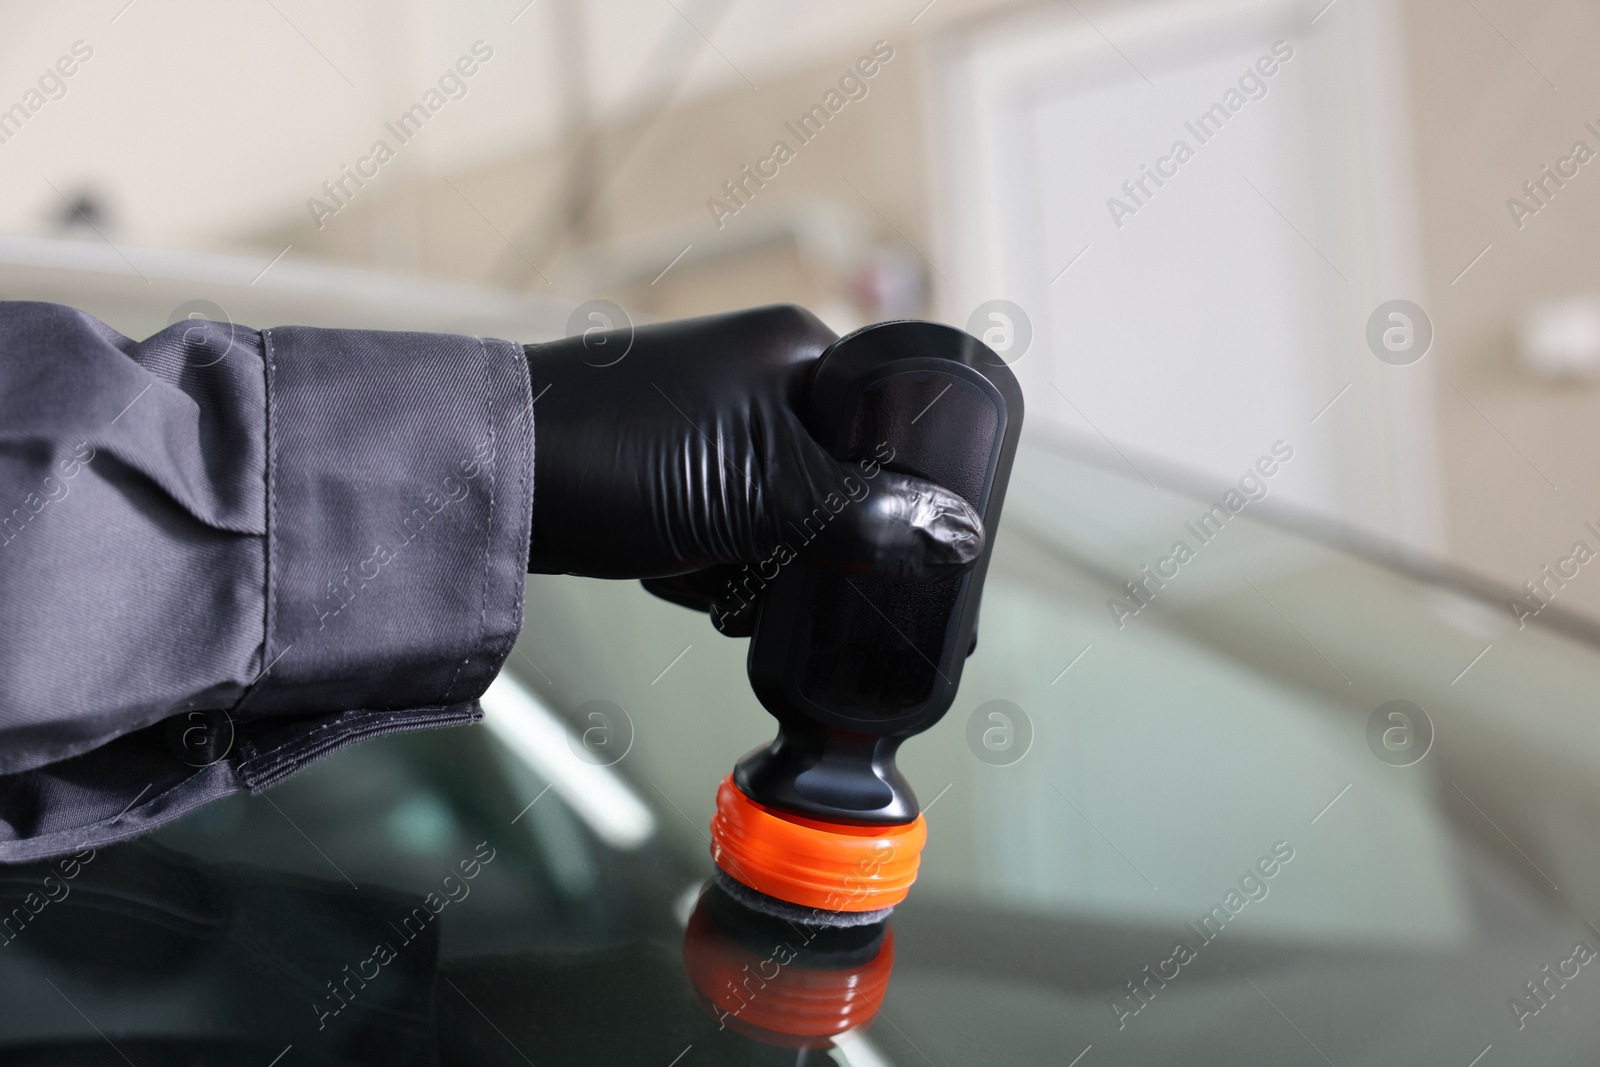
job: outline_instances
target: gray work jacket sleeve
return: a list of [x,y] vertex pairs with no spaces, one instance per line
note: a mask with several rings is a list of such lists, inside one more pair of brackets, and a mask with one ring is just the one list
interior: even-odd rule
[[264,789],[334,748],[384,733],[470,721],[521,628],[533,493],[533,418],[525,355],[518,344],[472,337],[291,327],[258,331],[221,323],[183,322],[138,343],[84,313],[49,303],[0,303],[0,812],[0,863],[33,860],[133,837],[229,792]]

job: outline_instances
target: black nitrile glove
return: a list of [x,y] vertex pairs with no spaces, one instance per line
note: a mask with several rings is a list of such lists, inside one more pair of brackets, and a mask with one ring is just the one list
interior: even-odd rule
[[975,562],[985,542],[980,518],[964,500],[940,486],[894,472],[891,446],[875,462],[838,462],[810,437],[796,413],[818,356],[837,337],[810,313],[791,305],[770,307],[636,328],[594,334],[526,347],[536,410],[534,519],[529,571],[644,580],[651,592],[688,607],[708,611],[723,634],[747,635],[754,620],[746,565],[768,573],[790,560],[913,581],[944,577]]

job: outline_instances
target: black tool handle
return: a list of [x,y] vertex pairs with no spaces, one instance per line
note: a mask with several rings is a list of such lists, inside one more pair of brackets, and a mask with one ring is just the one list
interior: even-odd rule
[[975,338],[955,328],[931,322],[903,321],[872,325],[837,340],[820,357],[807,395],[806,426],[835,458],[853,463],[860,484],[839,487],[844,507],[861,505],[880,467],[933,481],[962,496],[981,515],[987,539],[976,565],[957,577],[921,583],[878,579],[798,564],[786,566],[766,590],[751,642],[747,667],[753,690],[781,727],[774,742],[745,756],[735,768],[735,783],[749,798],[780,809],[834,821],[889,824],[911,822],[920,808],[893,760],[902,740],[933,725],[953,704],[965,658],[974,645],[979,602],[1022,421],[1022,391],[1005,361]]

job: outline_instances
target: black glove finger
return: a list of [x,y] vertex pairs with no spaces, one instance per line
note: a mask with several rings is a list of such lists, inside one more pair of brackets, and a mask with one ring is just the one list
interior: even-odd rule
[[808,562],[873,576],[909,581],[927,581],[955,575],[971,566],[983,551],[985,534],[980,517],[963,498],[931,482],[883,469],[870,479],[841,465],[840,479],[851,479],[844,492],[825,495],[819,505],[790,523],[809,539],[797,555]]
[[748,637],[753,634],[760,597],[758,593],[754,599],[742,601],[720,602],[711,608],[710,617],[713,625],[722,635],[730,637]]
[[[849,463],[835,460],[811,437],[792,409],[768,422],[766,439],[768,503],[774,522],[779,563],[791,558],[864,575],[910,581],[928,581],[960,573],[979,559],[985,543],[985,534],[979,514],[960,496],[931,482],[884,468],[878,458]],[[891,452],[879,456],[885,462],[893,461]]]
[[712,567],[704,570],[666,577],[646,578],[641,583],[647,591],[660,598],[694,611],[707,612],[711,610],[719,588],[728,580],[717,573],[731,568],[723,567]]
[[689,573],[659,578],[644,579],[641,583],[647,591],[674,604],[708,614],[715,628],[725,636],[746,637],[753,631],[756,608],[763,582],[740,580],[749,576],[748,568],[735,565],[718,565]]

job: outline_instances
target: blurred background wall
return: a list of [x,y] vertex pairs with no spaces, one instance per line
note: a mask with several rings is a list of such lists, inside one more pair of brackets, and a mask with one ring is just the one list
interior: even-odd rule
[[[638,322],[785,299],[809,305],[840,331],[883,317],[922,315],[1031,338],[1018,360],[1034,425],[1146,474],[1179,470],[1226,485],[1284,441],[1295,453],[1267,485],[1277,499],[1521,587],[1584,540],[1598,549],[1600,450],[1600,263],[1588,253],[1600,216],[1600,170],[1574,156],[1576,141],[1600,152],[1600,110],[1584,106],[1596,74],[1584,48],[1600,15],[1573,0],[1352,0],[1008,3],[962,0],[796,5],[769,0],[501,0],[477,3],[269,0],[228,7],[173,0],[7,8],[0,47],[0,295],[65,297],[44,283],[42,237],[73,242],[99,258],[104,287],[173,286],[158,249],[228,254],[238,271],[235,318],[271,313],[253,294],[293,281],[315,291],[317,263],[445,279],[492,303],[494,328],[550,336],[583,300],[608,298]],[[1375,312],[1396,299],[1420,308],[1433,337],[1421,359],[1380,360],[1368,338]],[[1600,579],[1584,570],[1556,590],[1560,606],[1600,613]],[[840,104],[803,144],[790,128],[833,91]],[[1204,142],[1188,128],[1217,103],[1229,113]],[[1240,78],[1274,55],[1261,95]],[[1160,186],[1144,176],[1157,165],[1177,168]],[[1183,139],[1194,158],[1161,165]],[[744,166],[777,168],[759,187]],[[781,139],[794,158],[765,164]],[[743,181],[743,204],[723,183]]]

